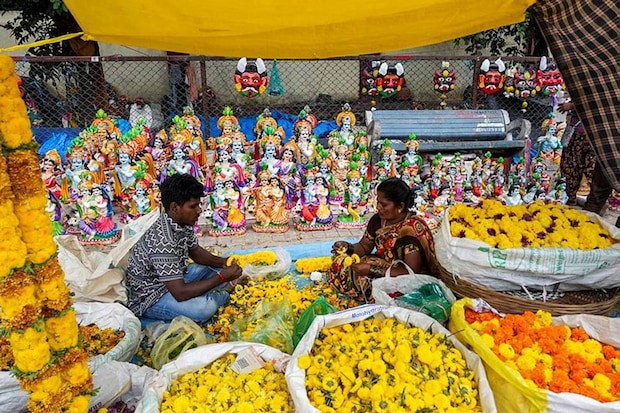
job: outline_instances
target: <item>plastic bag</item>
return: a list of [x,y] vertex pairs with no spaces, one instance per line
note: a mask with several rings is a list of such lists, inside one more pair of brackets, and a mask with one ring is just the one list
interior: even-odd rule
[[411,309],[416,311],[420,311],[432,316],[429,312],[434,312],[437,317],[432,317],[443,323],[448,317],[451,311],[444,301],[442,308],[446,309],[445,313],[442,309],[435,306],[428,307],[425,311],[421,306],[417,306],[412,302],[406,302],[405,299],[398,299],[394,298],[394,293],[400,293],[404,296],[418,290],[424,286],[430,284],[434,284],[438,285],[444,298],[450,304],[455,302],[456,298],[450,289],[440,280],[432,276],[423,274],[417,274],[407,265],[402,261],[398,260],[393,263],[403,264],[409,273],[391,278],[391,266],[386,273],[385,277],[374,279],[372,285],[372,295],[376,304],[380,304],[398,306]]
[[497,413],[493,395],[480,357],[469,349],[452,335],[447,329],[430,317],[423,314],[402,308],[390,306],[369,304],[330,314],[316,317],[314,321],[295,349],[287,368],[285,376],[295,407],[295,411],[299,413],[316,413],[320,411],[311,405],[305,385],[306,371],[300,368],[298,364],[299,357],[310,353],[314,344],[322,329],[327,329],[341,325],[358,322],[371,317],[384,319],[393,318],[408,325],[418,327],[434,333],[444,334],[449,341],[462,353],[468,367],[474,372],[478,385],[478,390],[482,413]]
[[435,283],[429,283],[407,294],[396,297],[395,300],[399,306],[426,314],[438,321],[444,323],[449,317],[451,304],[446,298],[439,284]]
[[241,341],[262,343],[268,345],[290,355],[294,349],[293,342],[294,314],[290,300],[287,298],[278,302],[270,302],[263,300],[259,303],[252,314],[248,317],[235,321],[231,327],[229,341]]
[[284,248],[276,248],[274,251],[277,257],[275,264],[271,265],[260,265],[248,264],[243,267],[243,274],[249,276],[253,279],[265,278],[271,280],[280,278],[291,271],[292,260],[290,255]]
[[[467,322],[465,318],[465,308],[471,308],[478,312],[492,307],[483,300],[464,298],[453,304],[449,324],[449,328],[458,339],[478,354],[484,363],[491,387],[494,391],[495,398],[499,411],[509,413],[534,412],[562,413],[569,412],[592,413],[608,413],[620,411],[620,402],[603,403],[588,397],[572,393],[559,393],[530,387],[519,373],[509,367],[496,356],[492,349],[485,344],[480,336]],[[553,325],[566,325],[570,327],[582,327],[593,338],[615,347],[620,346],[620,341],[617,332],[620,327],[620,319],[583,314],[570,316],[554,317]]]
[[317,315],[325,315],[339,311],[336,308],[327,302],[323,295],[316,300],[302,313],[294,327],[293,332],[293,345],[295,348],[310,326]]
[[273,60],[272,68],[270,76],[270,80],[267,93],[270,96],[284,96],[284,90],[281,81],[279,73],[278,65],[277,64],[277,60]]
[[179,355],[185,351],[208,343],[205,333],[199,325],[190,319],[184,316],[177,316],[172,321],[166,332],[157,339],[151,353],[152,364],[154,368],[159,369],[165,364],[176,359]]

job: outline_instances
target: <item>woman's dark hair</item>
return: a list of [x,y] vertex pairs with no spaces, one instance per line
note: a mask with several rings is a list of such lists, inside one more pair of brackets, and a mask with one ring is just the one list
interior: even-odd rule
[[414,204],[415,199],[415,195],[407,183],[399,178],[389,178],[382,182],[377,187],[377,192],[381,192],[387,199],[397,205],[403,202],[407,209],[411,208]]
[[168,212],[172,202],[182,205],[192,199],[199,199],[204,196],[204,189],[202,184],[194,177],[188,174],[175,174],[170,176],[160,185],[161,201],[165,211]]

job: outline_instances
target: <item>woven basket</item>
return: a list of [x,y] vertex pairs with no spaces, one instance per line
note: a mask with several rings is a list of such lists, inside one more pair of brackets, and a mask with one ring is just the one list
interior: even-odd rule
[[527,298],[496,291],[460,278],[457,278],[441,266],[439,277],[454,294],[459,297],[482,298],[500,312],[511,313],[521,313],[525,311],[536,311],[540,309],[550,312],[553,316],[577,314],[607,315],[620,299],[620,288],[601,290],[591,290],[564,292],[561,298],[546,300],[534,300]]

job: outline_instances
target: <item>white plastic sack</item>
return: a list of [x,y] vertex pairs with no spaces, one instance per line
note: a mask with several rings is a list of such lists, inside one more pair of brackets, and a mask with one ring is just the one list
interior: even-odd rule
[[262,344],[242,342],[228,342],[207,345],[198,347],[187,351],[183,353],[174,361],[164,365],[150,383],[144,397],[139,402],[136,408],[136,413],[158,413],[163,399],[164,392],[168,390],[173,381],[184,374],[194,372],[205,366],[209,365],[216,360],[229,353],[237,354],[251,347],[266,361],[272,362],[275,368],[283,371],[290,358],[290,356],[274,348]]
[[[75,302],[74,306],[78,323],[84,325],[94,323],[101,328],[110,328],[123,330],[125,334],[124,338],[106,354],[94,356],[89,359],[89,367],[92,373],[109,361],[129,361],[135,355],[141,340],[141,325],[139,319],[128,309],[119,303],[83,303]],[[9,371],[0,371],[0,413],[14,413],[25,412],[28,395],[21,388],[16,378]]]
[[432,318],[421,313],[398,307],[370,304],[322,316],[317,316],[295,349],[287,368],[285,376],[297,413],[316,413],[320,411],[312,406],[308,398],[305,386],[305,371],[299,368],[297,362],[300,356],[309,354],[317,337],[323,328],[330,328],[344,324],[362,321],[372,316],[384,319],[393,318],[404,323],[437,333],[445,334],[447,338],[463,355],[469,368],[474,371],[477,382],[480,401],[483,413],[492,413],[497,412],[494,400],[481,359],[457,340],[449,331]]
[[109,406],[115,402],[121,400],[130,405],[136,405],[140,399],[144,396],[147,386],[159,372],[147,366],[140,366],[130,363],[111,360],[106,360],[95,368],[91,368],[94,387],[97,391],[95,395],[91,398],[88,411],[90,413],[96,413],[100,408]]
[[519,290],[523,287],[549,291],[551,285],[559,284],[560,291],[570,291],[612,288],[620,286],[620,243],[620,229],[600,219],[598,215],[587,213],[591,218],[595,220],[608,231],[616,242],[610,248],[586,251],[564,248],[523,248],[501,249],[494,248],[483,242],[464,238],[451,237],[450,229],[449,214],[447,210],[444,216],[435,240],[437,257],[441,265],[454,276],[497,291]]
[[80,325],[87,325],[93,323],[102,328],[110,328],[124,331],[125,335],[118,344],[105,354],[91,357],[88,364],[93,368],[95,368],[106,360],[125,361],[130,361],[136,353],[140,344],[142,337],[141,324],[139,319],[127,308],[121,304],[117,303],[76,302],[73,306],[76,311],[77,320]]
[[397,300],[389,295],[398,291],[404,294],[411,292],[429,283],[435,283],[440,286],[446,299],[451,303],[455,302],[456,298],[452,292],[442,281],[435,277],[424,274],[416,274],[410,267],[405,264],[408,274],[405,274],[392,277],[390,273],[391,266],[383,277],[372,280],[372,296],[377,304],[396,306],[400,306]]
[[88,252],[79,242],[76,235],[66,235],[54,237],[58,247],[58,254],[59,262],[65,273],[65,280],[73,294],[74,301],[127,302],[127,295],[124,283],[124,273],[128,257],[131,249],[141,236],[159,216],[159,211],[155,210],[126,225],[122,230],[121,238],[113,248],[107,253],[93,250]]
[[243,274],[249,276],[253,279],[262,278],[276,279],[281,277],[290,272],[292,263],[291,257],[288,251],[280,247],[279,247],[274,250],[277,258],[276,262],[272,265],[264,266],[266,265],[260,265],[246,264],[243,269]]

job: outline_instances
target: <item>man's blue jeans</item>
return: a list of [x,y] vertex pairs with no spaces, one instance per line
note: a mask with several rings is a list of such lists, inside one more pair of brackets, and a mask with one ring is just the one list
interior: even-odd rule
[[[217,312],[218,308],[226,304],[229,298],[229,293],[223,289],[224,284],[200,296],[195,297],[191,299],[179,302],[168,292],[159,299],[155,304],[145,311],[144,316],[150,318],[168,321],[180,315],[183,315],[197,322],[204,322],[208,320]],[[217,276],[218,270],[208,266],[193,263],[188,265],[188,270],[184,277],[186,283],[207,279]]]

